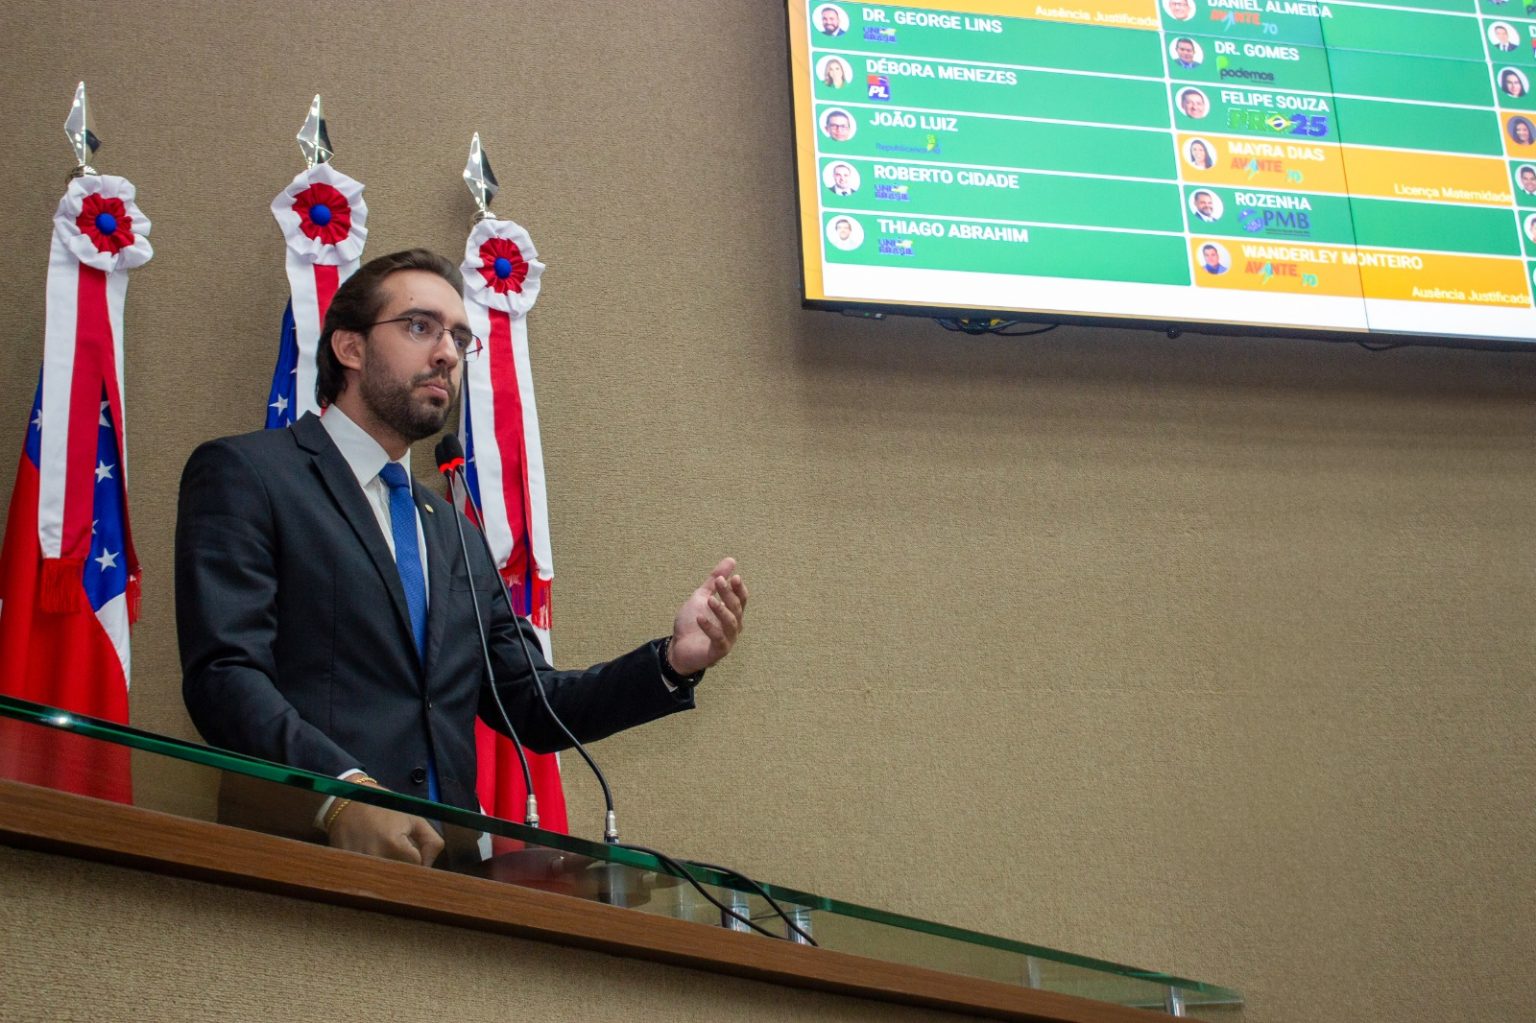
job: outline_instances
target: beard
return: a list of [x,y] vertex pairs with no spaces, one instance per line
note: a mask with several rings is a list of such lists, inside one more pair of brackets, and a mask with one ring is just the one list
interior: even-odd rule
[[[360,397],[380,422],[397,432],[409,442],[414,442],[436,434],[443,429],[456,402],[456,392],[448,371],[431,371],[417,375],[404,385],[391,378],[379,362],[370,360],[365,363],[359,382]],[[415,396],[414,389],[431,380],[441,380],[448,389],[451,399],[440,407]]]

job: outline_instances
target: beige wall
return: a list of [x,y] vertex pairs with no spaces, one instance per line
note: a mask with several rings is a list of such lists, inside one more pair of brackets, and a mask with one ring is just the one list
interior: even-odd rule
[[[554,522],[557,660],[589,662],[664,631],[677,602],[722,552],[740,556],[753,590],[749,632],[736,656],[707,680],[698,713],[602,743],[628,837],[848,899],[1230,985],[1248,994],[1247,1021],[1517,1019],[1529,1014],[1536,931],[1532,884],[1535,701],[1529,677],[1536,598],[1528,552],[1536,359],[1430,348],[1372,354],[1355,346],[1065,329],[1032,340],[961,339],[919,319],[867,323],[799,310],[782,15],[776,3],[460,2],[337,5],[119,2],[91,7],[6,0],[0,210],[10,231],[0,279],[8,383],[0,388],[0,466],[9,475],[39,363],[48,220],[71,160],[60,129],[76,79],[87,77],[104,146],[96,165],[136,181],[158,255],[132,278],[126,327],[134,518],[148,581],[134,652],[136,724],[190,736],[180,704],[170,591],[174,493],[182,462],[198,440],[259,426],[286,283],[269,200],[302,165],[292,138],[313,92],[324,93],[339,168],[367,183],[373,255],[416,243],[459,250],[472,207],[458,177],[471,131],[480,131],[506,189],[495,208],[528,227],[550,266],[531,326]],[[130,932],[149,962],[202,954],[201,929],[229,933],[216,904],[159,881],[178,923]],[[42,918],[18,955],[33,969],[70,949],[78,906],[56,915]],[[580,832],[600,828],[595,788],[573,770],[569,790]],[[318,919],[348,936],[368,933],[356,915],[328,911]],[[719,1018],[738,1012],[734,987],[720,995]],[[229,913],[251,914],[251,896],[228,896]],[[307,978],[316,968],[295,957],[282,972]],[[631,1018],[669,1018],[659,1001]],[[396,970],[369,983],[409,986]]]

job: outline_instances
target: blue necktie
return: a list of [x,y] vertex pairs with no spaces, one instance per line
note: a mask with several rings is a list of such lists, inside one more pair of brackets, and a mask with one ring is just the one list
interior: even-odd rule
[[[390,461],[380,470],[379,477],[389,487],[389,509],[396,564],[404,592],[414,640],[419,659],[424,663],[427,625],[426,589],[417,534],[415,509],[409,477],[401,465]],[[427,771],[428,798],[435,802],[440,800],[434,760],[429,752]]]

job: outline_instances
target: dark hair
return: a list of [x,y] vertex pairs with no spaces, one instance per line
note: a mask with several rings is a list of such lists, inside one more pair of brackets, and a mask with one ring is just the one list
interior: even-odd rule
[[452,285],[456,293],[463,293],[463,279],[457,267],[446,258],[429,250],[418,248],[389,254],[369,261],[344,282],[335,294],[327,310],[317,350],[316,400],[322,408],[332,404],[345,387],[344,371],[332,348],[332,336],[337,329],[365,333],[378,318],[385,301],[380,284],[391,274],[405,270],[421,270],[436,274]]

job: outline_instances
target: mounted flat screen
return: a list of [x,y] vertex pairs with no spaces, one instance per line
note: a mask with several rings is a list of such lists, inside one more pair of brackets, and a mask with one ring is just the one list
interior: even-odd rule
[[928,0],[919,6],[788,0],[788,17],[805,304],[814,308],[1113,323],[1149,327],[1515,346],[1536,341],[1536,0],[958,0]]

